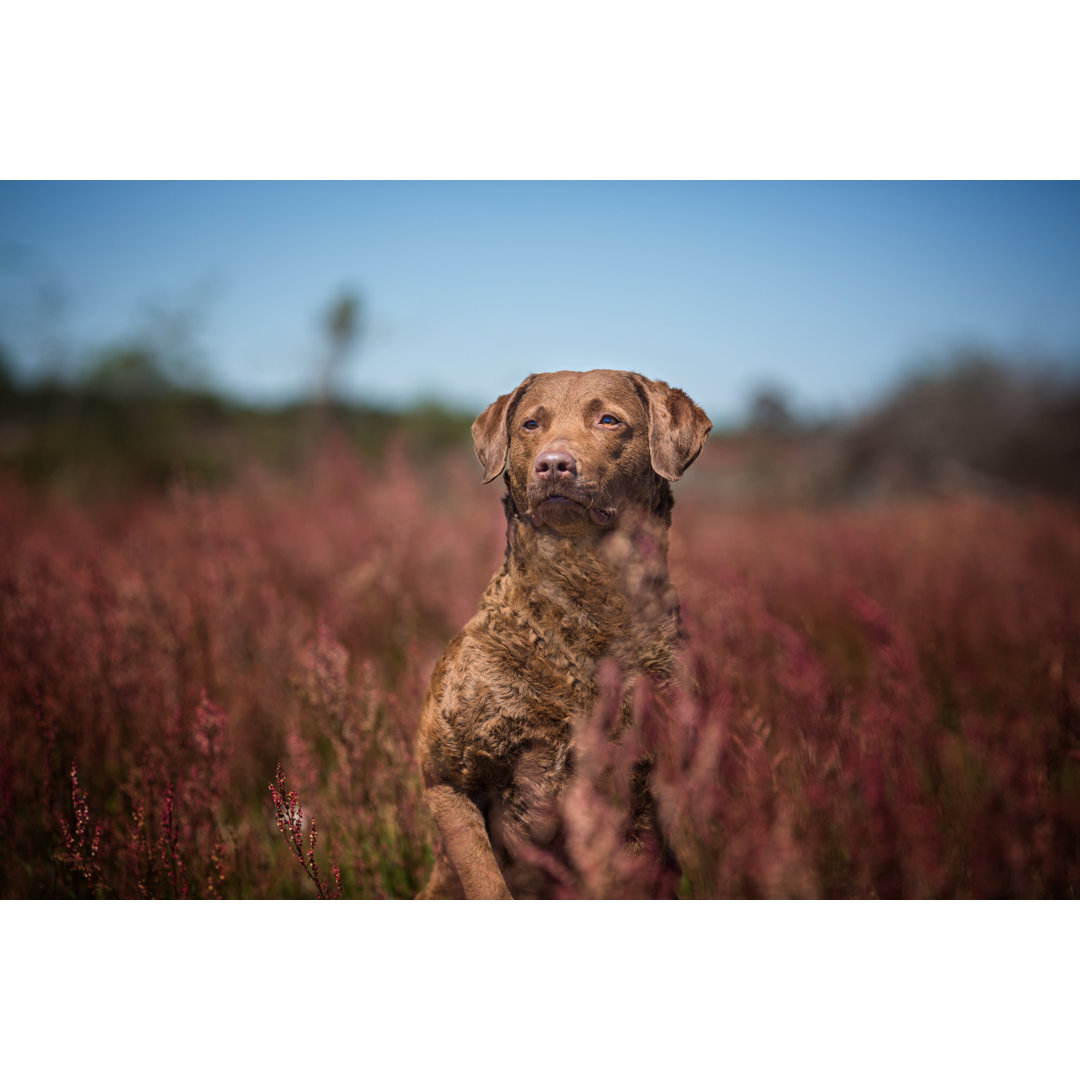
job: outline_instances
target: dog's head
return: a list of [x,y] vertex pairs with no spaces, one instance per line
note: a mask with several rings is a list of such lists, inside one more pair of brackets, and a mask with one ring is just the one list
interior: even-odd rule
[[530,376],[512,392],[502,395],[477,418],[472,428],[476,453],[484,469],[485,484],[505,472],[513,505],[523,517],[567,535],[611,527],[629,506],[656,509],[659,488],[667,489],[664,481],[676,481],[700,453],[712,425],[705,413],[682,391],[631,372],[597,370],[586,372],[558,372]]

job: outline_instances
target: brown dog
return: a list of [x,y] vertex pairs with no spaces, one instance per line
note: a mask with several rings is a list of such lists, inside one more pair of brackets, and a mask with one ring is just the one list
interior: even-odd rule
[[[712,423],[684,392],[633,373],[598,370],[534,375],[490,405],[473,425],[474,444],[487,483],[503,473],[506,481],[507,549],[505,562],[489,584],[475,616],[449,646],[434,671],[420,721],[418,746],[427,800],[444,845],[421,898],[503,898],[551,895],[537,850],[557,859],[563,852],[558,802],[571,776],[576,727],[595,710],[600,663],[613,664],[625,689],[619,723],[630,718],[629,689],[639,677],[669,678],[679,638],[678,601],[667,574],[667,533],[673,501],[669,487],[701,452]],[[660,857],[644,769],[636,776],[634,818],[628,844],[652,844]]]

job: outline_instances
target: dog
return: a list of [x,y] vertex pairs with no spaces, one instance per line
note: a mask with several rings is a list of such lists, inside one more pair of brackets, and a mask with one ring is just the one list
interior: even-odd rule
[[[505,476],[506,560],[492,578],[475,615],[449,645],[433,671],[418,730],[418,753],[427,803],[442,839],[431,875],[419,898],[511,899],[555,896],[546,864],[566,858],[559,803],[574,775],[575,734],[598,706],[603,672],[615,672],[623,687],[618,729],[632,722],[632,688],[639,679],[669,680],[681,638],[678,601],[667,571],[668,530],[673,502],[670,486],[700,454],[712,425],[705,413],[682,391],[631,372],[597,370],[534,374],[490,405],[473,424],[472,433],[485,484]],[[651,850],[670,871],[675,861],[658,831],[647,782],[648,762],[635,769],[633,821],[625,841],[636,850]],[[673,895],[678,878],[658,873],[657,895]]]

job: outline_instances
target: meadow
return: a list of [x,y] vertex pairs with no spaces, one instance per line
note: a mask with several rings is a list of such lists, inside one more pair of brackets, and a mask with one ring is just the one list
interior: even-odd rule
[[[429,672],[447,642],[468,617],[501,559],[505,535],[497,485],[484,488],[467,446],[424,460],[399,449],[366,459],[333,436],[303,466],[286,471],[253,463],[218,483],[190,480],[78,498],[0,474],[0,896],[7,898],[409,898],[422,886],[436,840],[415,764],[414,736]],[[1030,495],[928,495],[828,506],[764,505],[722,499],[724,458],[712,445],[676,491],[671,562],[690,642],[682,684],[662,697],[641,697],[636,735],[617,746],[604,737],[604,707],[581,735],[581,773],[566,812],[572,862],[554,869],[566,897],[635,896],[634,869],[617,855],[629,761],[643,747],[654,755],[658,809],[684,869],[681,897],[1075,898],[1080,887],[1080,514],[1075,503]]]

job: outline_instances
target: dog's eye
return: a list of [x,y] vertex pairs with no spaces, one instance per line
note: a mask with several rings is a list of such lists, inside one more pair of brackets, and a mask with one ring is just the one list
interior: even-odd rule
[[530,418],[523,422],[522,427],[526,430],[536,430],[539,426],[538,421]]
[[611,427],[620,425],[622,423],[618,418],[611,414],[605,414],[600,417],[599,423],[604,426],[609,426]]

